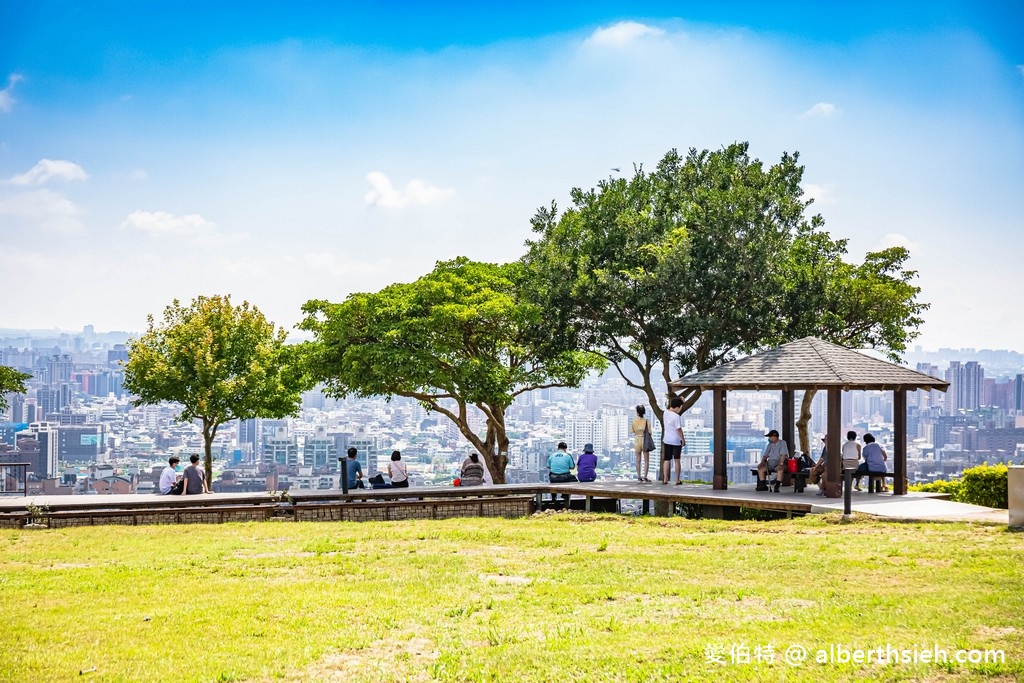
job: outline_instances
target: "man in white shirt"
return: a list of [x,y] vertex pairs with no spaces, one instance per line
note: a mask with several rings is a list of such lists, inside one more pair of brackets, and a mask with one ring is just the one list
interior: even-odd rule
[[668,410],[664,414],[663,420],[662,469],[661,483],[667,485],[670,480],[672,462],[675,461],[676,484],[681,486],[681,457],[682,449],[685,444],[685,438],[683,434],[680,415],[683,407],[683,399],[674,396],[670,401]]
[[175,456],[171,456],[168,461],[168,466],[162,471],[159,482],[159,489],[160,493],[165,495],[181,493],[181,487],[176,485],[181,477],[177,472],[176,468],[180,460]]

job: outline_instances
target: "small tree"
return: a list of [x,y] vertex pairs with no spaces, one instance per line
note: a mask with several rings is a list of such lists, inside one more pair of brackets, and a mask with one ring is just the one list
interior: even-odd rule
[[[575,350],[571,331],[554,326],[544,309],[525,300],[523,288],[530,286],[519,263],[497,265],[460,258],[437,264],[434,270],[413,283],[393,284],[376,293],[353,294],[341,304],[310,300],[303,308],[307,316],[299,326],[317,336],[306,348],[309,373],[335,396],[402,396],[414,399],[451,420],[480,453],[495,483],[504,483],[509,444],[504,413],[518,395],[539,388],[578,385],[589,370],[604,367],[600,357]],[[486,418],[486,434],[482,437],[470,426],[469,406],[477,407]]]
[[177,419],[184,421],[198,420],[202,423],[207,481],[212,480],[212,443],[220,425],[231,420],[261,417],[281,418],[298,411],[301,390],[307,386],[296,361],[295,347],[285,347],[286,331],[282,328],[276,329],[257,308],[246,302],[236,307],[231,305],[230,296],[197,296],[187,308],[176,300],[164,310],[162,324],[156,324],[152,315],[148,317],[148,330],[141,338],[129,341],[124,385],[137,396],[136,404],[155,404],[167,401],[179,403],[184,407]]
[[26,389],[24,382],[32,377],[30,374],[23,373],[7,366],[0,366],[0,411],[5,410],[8,406],[7,400],[5,395],[8,393],[25,393]]

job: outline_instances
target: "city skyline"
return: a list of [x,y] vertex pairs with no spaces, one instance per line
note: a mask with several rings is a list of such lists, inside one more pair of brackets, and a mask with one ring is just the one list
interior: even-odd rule
[[850,259],[891,243],[909,246],[924,301],[932,303],[917,343],[926,348],[1012,349],[1024,335],[1024,320],[1011,309],[1024,280],[1011,255],[1024,253],[1024,125],[1024,8],[946,2],[930,8],[834,7],[824,14],[798,2],[776,10],[651,3],[629,15],[604,2],[577,8],[473,9],[335,9],[217,6],[184,3],[173,8],[40,2],[3,4],[0,17],[11,30],[0,55],[0,265],[11,280],[31,286],[32,300],[8,298],[0,307],[4,328],[140,330],[172,300],[219,292],[250,301],[290,331],[307,298],[332,299],[419,277],[437,261],[461,255],[504,262],[522,255],[533,209],[610,176],[653,165],[669,148],[714,147],[749,139],[752,154],[771,164],[784,151],[799,151],[807,170],[803,187],[835,236],[850,238]]

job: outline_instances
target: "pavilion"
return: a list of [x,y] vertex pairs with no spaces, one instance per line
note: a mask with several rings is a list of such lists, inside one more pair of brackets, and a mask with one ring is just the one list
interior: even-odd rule
[[[713,489],[727,490],[726,443],[726,395],[728,390],[773,390],[782,392],[782,437],[795,454],[795,421],[794,402],[796,390],[821,390],[827,392],[827,446],[829,472],[841,472],[841,418],[842,392],[854,390],[881,390],[894,392],[894,453],[890,454],[894,479],[893,494],[900,495],[907,493],[906,462],[906,397],[908,391],[936,389],[945,392],[950,384],[943,380],[812,337],[808,337],[670,382],[670,388],[686,393],[698,390],[713,392]],[[841,495],[841,480],[833,475],[828,481],[826,496],[836,498]]]

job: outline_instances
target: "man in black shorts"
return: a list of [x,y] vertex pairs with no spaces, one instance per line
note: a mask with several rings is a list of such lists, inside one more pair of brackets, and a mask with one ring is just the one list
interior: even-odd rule
[[668,409],[664,414],[664,423],[662,453],[662,469],[661,484],[668,484],[670,480],[672,461],[675,460],[676,482],[677,486],[681,484],[681,457],[682,449],[685,444],[685,438],[683,434],[680,415],[683,405],[683,400],[679,397],[674,397],[670,400]]

